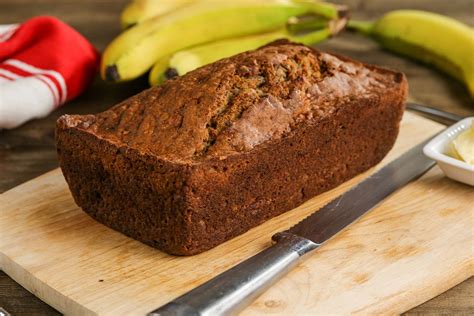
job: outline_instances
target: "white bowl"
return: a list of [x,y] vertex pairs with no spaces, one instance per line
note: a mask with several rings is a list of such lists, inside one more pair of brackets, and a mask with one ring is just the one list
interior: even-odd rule
[[470,128],[471,124],[473,123],[474,117],[468,117],[451,126],[435,137],[424,147],[424,154],[437,162],[440,167],[447,177],[469,185],[474,186],[474,166],[463,161],[453,157],[450,153],[452,150],[452,141],[462,132]]

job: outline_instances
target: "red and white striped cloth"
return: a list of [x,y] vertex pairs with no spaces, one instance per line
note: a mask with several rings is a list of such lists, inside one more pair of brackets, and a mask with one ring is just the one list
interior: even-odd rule
[[68,25],[53,17],[43,16],[33,18],[21,24],[0,25],[0,128],[14,128],[33,118],[39,118],[48,115],[51,111],[82,93],[92,80],[98,69],[99,55],[95,48],[81,35]]

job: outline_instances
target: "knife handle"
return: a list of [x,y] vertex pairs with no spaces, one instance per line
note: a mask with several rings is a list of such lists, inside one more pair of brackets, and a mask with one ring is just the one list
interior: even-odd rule
[[196,288],[148,314],[150,316],[184,315],[188,316],[207,315],[225,315],[234,314],[240,311],[254,300],[298,263],[301,257],[312,250],[316,249],[319,245],[307,239],[288,233],[284,232],[273,236],[275,244],[243,262],[217,276]]

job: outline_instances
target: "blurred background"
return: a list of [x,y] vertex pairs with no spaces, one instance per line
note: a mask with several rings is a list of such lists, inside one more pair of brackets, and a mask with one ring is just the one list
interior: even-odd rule
[[[100,112],[133,95],[149,87],[147,78],[143,77],[130,82],[115,84],[106,83],[97,76],[92,86],[82,95],[42,119],[33,120],[15,129],[0,131],[0,193],[41,174],[57,167],[57,162],[54,138],[54,125],[57,118],[64,113],[78,113],[83,114]],[[344,31],[336,37],[314,46],[320,49],[346,55],[358,60],[399,70],[407,75],[410,88],[409,100],[465,116],[474,114],[474,104],[465,87],[457,81],[434,69],[384,51],[373,41],[360,35]],[[39,15],[49,15],[57,17],[72,26],[101,51],[121,32],[119,15],[129,0],[0,0],[0,24],[18,23]],[[370,20],[381,16],[387,11],[406,8],[432,11],[455,18],[471,26],[474,26],[474,0],[348,0],[332,2],[348,5],[354,18],[364,20]],[[474,313],[474,282],[471,278],[453,289],[407,313],[411,315],[432,314],[466,314]],[[23,289],[2,272],[0,272],[0,305],[12,314],[54,315],[58,313]]]

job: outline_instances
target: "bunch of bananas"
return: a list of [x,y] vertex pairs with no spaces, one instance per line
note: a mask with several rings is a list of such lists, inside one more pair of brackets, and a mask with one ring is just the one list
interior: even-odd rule
[[313,44],[336,34],[344,27],[347,21],[347,12],[345,7],[316,0],[135,0],[122,12],[122,26],[126,29],[104,51],[101,67],[101,75],[105,80],[114,82],[130,80],[142,75],[151,69],[149,80],[152,85],[158,84],[170,77],[183,74],[208,63],[248,50],[255,49],[276,39],[285,38],[305,44]]
[[[105,80],[114,82],[134,79],[150,70],[149,79],[151,85],[159,84],[172,77],[183,74],[201,66],[244,51],[255,49],[277,39],[284,38],[307,45],[316,43],[335,35],[345,27],[348,19],[347,7],[316,0],[133,0],[122,12],[121,24],[125,30],[105,50],[102,61],[101,74]],[[474,96],[474,29],[456,20],[434,13],[412,10],[400,10],[390,12],[375,22],[349,21],[348,28],[372,37],[388,50],[434,66],[466,84],[472,96]]]

